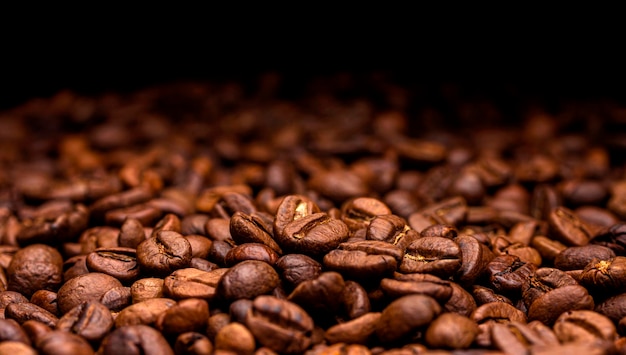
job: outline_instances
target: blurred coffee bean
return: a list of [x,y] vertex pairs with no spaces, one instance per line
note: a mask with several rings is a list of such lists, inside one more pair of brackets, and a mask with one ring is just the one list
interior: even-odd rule
[[130,325],[125,327],[119,328],[110,333],[103,341],[98,352],[104,355],[158,354],[169,355],[174,355],[174,352],[164,337],[155,329],[145,325]]
[[56,329],[70,332],[78,335],[90,342],[97,343],[107,335],[114,325],[114,321],[108,308],[102,304],[96,301],[87,301],[75,307],[61,317],[57,323]]
[[384,309],[376,326],[376,336],[383,342],[391,342],[396,341],[411,334],[419,328],[428,325],[432,320],[436,318],[441,311],[439,304],[433,298],[426,296],[417,294],[402,297],[392,302]]
[[391,211],[383,202],[373,198],[361,197],[358,198],[350,199],[342,205],[341,209],[342,215],[341,219],[351,230],[355,231],[363,228],[367,228],[371,221],[377,216],[391,214]]

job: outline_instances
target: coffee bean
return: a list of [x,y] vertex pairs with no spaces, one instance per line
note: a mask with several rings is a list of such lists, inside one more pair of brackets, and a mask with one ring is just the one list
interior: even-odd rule
[[288,300],[297,304],[306,310],[315,317],[320,315],[329,314],[336,314],[342,302],[345,285],[343,277],[338,272],[325,272],[315,279],[302,282],[297,286],[289,296]]
[[5,319],[13,319],[22,324],[29,320],[35,320],[45,324],[52,328],[57,324],[58,318],[53,314],[40,307],[30,303],[11,303],[6,306],[5,311]]
[[383,292],[389,297],[394,299],[413,294],[421,294],[429,296],[440,302],[444,303],[448,301],[452,294],[452,288],[449,281],[443,280],[433,275],[427,274],[419,274],[396,274],[394,279],[390,279],[386,278],[381,280],[380,285]]
[[12,319],[0,319],[0,343],[11,341],[18,342],[22,343],[30,346],[31,342],[24,330],[20,326],[18,322]]
[[175,305],[162,312],[158,317],[155,324],[156,328],[165,334],[179,334],[187,332],[196,332],[205,330],[209,316],[209,312],[208,303],[204,300],[191,298],[180,301]]
[[442,348],[463,349],[469,347],[478,333],[478,325],[471,319],[455,313],[444,313],[431,322],[425,334],[425,339],[428,345],[437,348]]
[[331,344],[342,343],[366,344],[375,332],[378,323],[381,317],[381,313],[376,312],[374,313],[366,313],[356,318],[346,322],[332,326],[326,331],[325,336],[326,341]]
[[397,269],[404,273],[427,273],[446,278],[452,276],[458,271],[461,266],[462,254],[461,250],[455,242],[447,238],[437,237],[423,237],[412,242],[406,247],[402,261]]
[[220,329],[215,338],[215,350],[223,350],[239,354],[252,354],[256,347],[254,336],[251,333],[244,325],[235,322],[227,325]]
[[625,271],[626,265],[626,257],[618,256],[617,257],[604,260],[593,258],[584,269],[580,277],[581,284],[594,292],[604,292],[617,293],[622,291],[626,286],[626,275]]
[[153,238],[148,239],[141,243],[137,248],[137,260],[141,269],[146,272],[158,275],[166,275],[178,269],[187,267],[191,261],[191,246],[187,240],[179,233],[172,231],[161,231]]
[[494,302],[503,302],[508,304],[513,305],[512,301],[506,297],[496,293],[495,291],[489,288],[478,285],[474,285],[472,289],[472,295],[478,304],[479,305]]
[[198,298],[211,300],[216,296],[217,292],[218,282],[230,269],[216,269],[208,272],[192,268],[180,269],[174,272],[163,281],[162,291],[164,295],[175,299]]
[[419,328],[427,326],[432,320],[436,318],[441,311],[441,307],[433,298],[423,295],[416,294],[402,297],[392,302],[384,309],[376,326],[376,336],[383,342],[391,342],[396,341],[411,334]]
[[593,311],[587,310],[578,310],[562,313],[554,324],[554,331],[559,339],[562,343],[575,342],[592,343],[599,340],[614,341],[617,337],[616,329],[612,321],[607,317]]
[[85,301],[94,300],[100,300],[107,291],[114,288],[123,286],[118,280],[108,275],[99,273],[88,273],[88,274],[75,277],[63,284],[57,293],[57,299],[59,311],[64,314]]
[[98,352],[104,355],[158,354],[169,355],[175,354],[164,337],[155,329],[145,325],[130,325],[119,328],[110,333],[103,341]]
[[239,244],[250,243],[260,243],[266,245],[278,254],[282,254],[282,251],[279,245],[277,244],[272,235],[272,231],[258,216],[252,215],[247,215],[237,211],[230,219],[230,233],[234,241]]
[[78,335],[90,342],[97,343],[107,335],[114,325],[114,321],[108,308],[102,304],[96,301],[87,301],[75,307],[61,317],[57,323],[56,329],[70,332]]
[[16,341],[12,341],[4,341],[0,343],[0,353],[6,354],[35,355],[37,354],[36,350],[30,346],[21,342]]
[[209,355],[213,353],[213,345],[209,339],[205,336],[200,333],[194,332],[186,332],[188,333],[183,333],[178,336],[174,345],[174,350],[175,354],[192,355]]
[[100,301],[103,305],[113,312],[118,312],[133,303],[132,295],[130,287],[117,287],[111,289],[103,294]]
[[278,232],[275,236],[279,244],[283,250],[295,253],[299,253],[312,256],[316,256],[323,255],[331,250],[336,248],[339,244],[347,240],[349,235],[347,226],[341,221],[330,217],[324,213],[315,213],[295,220],[285,226],[283,230]]
[[291,286],[296,286],[302,282],[316,278],[322,273],[322,265],[318,262],[310,257],[302,254],[288,254],[281,257],[277,260],[275,265],[281,277],[281,280],[288,282]]
[[594,310],[599,313],[606,316],[614,322],[612,323],[617,323],[626,316],[626,293],[622,293],[617,295],[610,297],[596,305]]
[[61,355],[80,354],[95,354],[92,348],[86,340],[79,336],[66,331],[54,330],[42,336],[37,342],[36,347],[40,354],[50,355],[57,354]]
[[87,269],[91,272],[97,272],[106,274],[114,277],[123,283],[128,284],[132,283],[139,275],[139,267],[137,260],[135,249],[119,247],[117,248],[99,248],[87,255],[86,262]]
[[256,260],[265,262],[273,266],[279,258],[279,255],[267,245],[258,243],[244,243],[233,248],[227,253],[225,258],[226,266],[232,266],[240,262],[247,260]]
[[343,290],[342,301],[343,309],[349,320],[359,317],[364,314],[370,312],[371,306],[366,290],[358,283],[353,281],[344,281],[345,286]]
[[235,265],[223,274],[217,285],[216,291],[219,296],[227,300],[235,300],[243,298],[249,299],[253,299],[257,296],[269,293],[279,284],[279,277],[275,270],[268,264],[264,262],[253,260],[248,260]]
[[63,259],[59,252],[55,249],[49,246],[41,244],[34,244],[19,250],[15,253],[7,270],[7,289],[11,291],[17,291],[29,297],[38,290],[43,289],[52,291],[56,291],[60,286],[62,281]]
[[135,325],[140,325],[140,324],[153,326],[157,321],[159,316],[168,309],[176,305],[176,301],[166,298],[153,298],[141,302],[135,303],[121,310],[115,319],[115,328],[118,328]]
[[260,296],[254,299],[253,306],[246,317],[246,325],[260,344],[273,350],[280,353],[299,353],[308,348],[311,343],[311,335],[313,331],[313,321],[306,312],[294,303],[284,300],[280,300],[271,296]]
[[142,242],[145,240],[146,236],[142,225],[140,221],[134,218],[127,218],[121,226],[118,241],[120,247],[135,248]]
[[57,316],[58,316],[57,294],[54,292],[46,290],[38,290],[32,295],[30,302],[40,307]]
[[567,245],[574,246],[582,246],[587,244],[593,235],[593,234],[589,226],[578,218],[574,213],[574,212],[564,207],[558,207],[550,212],[548,219],[552,235],[560,241]]
[[594,303],[593,299],[584,287],[576,285],[571,285],[556,288],[539,297],[532,303],[528,309],[528,320],[538,320],[547,325],[552,325],[563,312],[577,310],[594,309]]
[[402,250],[395,246],[385,242],[370,240],[364,240],[360,241],[346,242],[339,245],[338,249],[332,250],[325,255],[323,259],[324,266],[331,270],[340,272],[348,277],[358,279],[368,279],[379,278],[391,275],[396,269],[398,264],[402,259]]
[[382,201],[372,198],[360,197],[358,198],[350,199],[343,204],[341,208],[341,219],[351,230],[355,231],[360,229],[367,228],[371,221],[376,217],[382,215],[390,215],[391,211]]
[[520,293],[527,282],[536,269],[536,266],[532,264],[522,262],[518,257],[511,255],[500,255],[493,259],[486,267],[484,272],[489,281],[490,284],[496,291],[504,293]]
[[472,236],[464,235],[460,235],[452,240],[459,246],[461,257],[461,265],[457,272],[456,277],[459,283],[463,285],[469,285],[474,283],[494,257],[493,253],[483,244],[479,243],[477,239]]
[[158,298],[163,297],[163,288],[164,280],[159,278],[143,278],[136,281],[131,285],[130,290],[131,295],[132,299],[132,303],[138,303],[145,300],[153,298]]
[[615,257],[615,253],[607,247],[596,245],[588,245],[580,247],[570,247],[560,252],[556,257],[554,261],[554,266],[562,270],[572,270],[583,269],[595,258],[599,260],[608,260]]

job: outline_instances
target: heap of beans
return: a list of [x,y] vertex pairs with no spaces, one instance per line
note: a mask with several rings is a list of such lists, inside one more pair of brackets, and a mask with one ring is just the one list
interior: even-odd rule
[[626,110],[609,101],[546,108],[536,104],[519,107],[517,124],[510,125],[494,101],[466,99],[443,89],[438,105],[429,105],[428,97],[376,76],[365,89],[345,78],[316,81],[298,96],[282,96],[278,77],[269,75],[254,86],[232,83],[194,83],[165,85],[132,93],[85,96],[65,91],[0,113],[0,354],[447,354],[590,354],[626,353],[626,222],[626,175],[623,142],[614,128],[623,127]]

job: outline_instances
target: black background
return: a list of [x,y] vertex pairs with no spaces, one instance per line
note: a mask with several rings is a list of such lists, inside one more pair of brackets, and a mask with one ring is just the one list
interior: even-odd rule
[[516,87],[519,94],[541,97],[547,100],[582,100],[607,97],[624,102],[623,82],[626,78],[619,32],[607,26],[599,27],[576,21],[557,23],[541,26],[527,18],[515,21],[505,16],[496,21],[486,21],[486,17],[442,16],[431,19],[428,13],[417,14],[390,7],[381,10],[369,9],[363,13],[356,10],[327,15],[330,11],[308,13],[306,9],[290,9],[286,14],[257,14],[250,8],[245,17],[231,11],[225,15],[217,11],[192,15],[197,9],[170,14],[166,9],[157,16],[131,14],[120,17],[114,14],[72,21],[52,17],[42,22],[24,22],[3,31],[3,48],[0,60],[0,109],[10,108],[34,97],[47,97],[65,88],[84,94],[95,94],[106,91],[129,91],[156,84],[188,80],[249,81],[268,71],[280,73],[296,86],[315,77],[344,72],[359,74],[383,71],[404,84],[438,84],[451,82],[475,92],[496,96],[504,87]]

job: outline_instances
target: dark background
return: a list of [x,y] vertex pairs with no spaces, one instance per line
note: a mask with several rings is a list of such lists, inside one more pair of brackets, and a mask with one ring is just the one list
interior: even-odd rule
[[407,10],[399,9],[397,13],[389,8],[379,14],[377,9],[370,9],[365,16],[351,12],[330,16],[315,13],[306,20],[299,16],[292,16],[287,20],[279,15],[254,17],[254,13],[244,18],[229,16],[224,21],[218,12],[204,18],[169,15],[153,17],[97,20],[88,18],[62,25],[62,20],[49,19],[36,25],[36,30],[25,34],[13,28],[4,34],[0,68],[0,109],[7,109],[34,97],[47,97],[65,88],[89,95],[109,91],[130,91],[152,85],[187,80],[234,81],[251,82],[264,72],[280,72],[295,91],[312,78],[340,73],[363,75],[374,72],[384,72],[402,85],[425,85],[432,88],[444,83],[455,83],[470,93],[486,96],[502,95],[503,90],[513,88],[515,95],[539,98],[547,102],[608,98],[624,102],[623,84],[626,74],[619,33],[608,27],[591,27],[577,22],[537,28],[534,22],[511,22],[507,18],[485,23],[482,18],[446,21],[428,20],[428,16],[395,16]]

